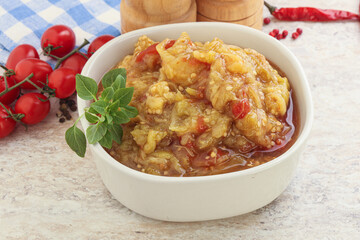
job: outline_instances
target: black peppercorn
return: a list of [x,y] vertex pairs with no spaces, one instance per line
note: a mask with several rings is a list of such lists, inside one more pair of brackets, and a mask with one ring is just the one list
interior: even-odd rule
[[67,105],[70,107],[74,105],[75,105],[75,101],[73,100],[68,100]]
[[71,107],[70,105],[70,110],[74,112],[77,110],[77,106],[76,105],[72,105]]

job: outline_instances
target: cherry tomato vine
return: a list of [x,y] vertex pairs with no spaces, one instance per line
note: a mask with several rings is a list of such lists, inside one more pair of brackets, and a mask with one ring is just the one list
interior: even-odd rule
[[[75,91],[75,75],[81,72],[82,68],[88,59],[88,55],[79,51],[90,42],[85,39],[81,45],[75,48],[75,35],[69,27],[61,25],[55,25],[44,32],[41,41],[41,45],[43,50],[42,54],[53,58],[57,61],[54,69],[47,63],[39,58],[39,56],[35,48],[27,44],[22,44],[16,47],[10,54],[5,66],[0,65],[4,70],[3,74],[0,78],[0,138],[6,137],[13,131],[17,121],[26,127],[26,124],[35,124],[43,120],[48,114],[50,110],[50,98],[57,97],[67,102],[66,98],[70,97]],[[38,92],[21,93],[21,89],[33,89]],[[16,101],[15,106],[15,112],[9,105]],[[95,51],[105,43],[96,44]],[[77,108],[72,103],[71,110]],[[72,69],[72,65],[76,65],[76,69]],[[66,119],[72,119],[68,115]],[[66,32],[65,36],[60,34]]]

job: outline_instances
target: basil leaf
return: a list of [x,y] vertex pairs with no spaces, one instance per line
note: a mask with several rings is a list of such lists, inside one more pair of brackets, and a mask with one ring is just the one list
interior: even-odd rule
[[108,127],[108,130],[111,134],[114,141],[120,144],[122,140],[123,134],[123,130],[121,126],[121,125],[114,124],[114,125]]
[[116,101],[114,101],[111,105],[110,103],[109,110],[111,113],[119,111],[120,103],[120,101],[118,100]]
[[97,83],[92,79],[88,77],[78,74],[76,74],[76,90],[79,97],[85,100],[87,100],[96,99],[96,95],[98,90]]
[[135,107],[131,106],[126,106],[120,109],[130,118],[133,118],[137,116],[138,115],[138,111]]
[[134,88],[130,87],[126,88],[126,71],[123,67],[122,69],[114,69],[105,74],[103,78],[102,78],[104,90],[98,100],[97,97],[98,86],[94,80],[88,77],[78,74],[76,76],[76,89],[80,98],[87,100],[95,100],[95,102],[91,103],[90,108],[86,108],[85,113],[85,118],[91,123],[95,123],[86,129],[86,135],[78,128],[75,125],[67,130],[65,135],[66,141],[72,150],[74,150],[79,156],[84,157],[86,149],[86,138],[91,145],[97,142],[106,148],[111,148],[114,141],[120,144],[122,142],[123,132],[121,124],[128,123],[130,119],[138,115],[138,110],[132,106],[128,106],[133,96]]
[[116,90],[121,88],[125,88],[126,82],[125,78],[124,78],[120,75],[118,75],[115,80],[111,86],[112,88]]
[[93,144],[97,142],[101,139],[103,138],[106,133],[107,130],[105,125],[102,123],[98,123],[94,125],[90,125],[86,130],[86,132],[87,138],[90,144]]
[[90,107],[92,108],[98,113],[102,114],[102,115],[106,113],[106,108],[108,105],[109,104],[104,101],[105,100],[99,99],[98,101],[91,103]]
[[110,149],[112,146],[113,139],[111,133],[108,131],[106,131],[106,133],[103,138],[99,141],[100,145],[106,148]]
[[114,113],[113,114],[113,119],[114,123],[121,124],[122,124],[126,123],[130,121],[130,118],[122,111],[118,111]]
[[86,139],[84,133],[78,128],[74,125],[68,129],[65,134],[65,138],[67,143],[69,146],[78,156],[83,157],[85,156],[86,148]]
[[114,100],[119,100],[120,102],[120,106],[123,107],[129,104],[131,101],[133,95],[134,89],[133,87],[128,87],[130,88],[122,88],[115,91],[114,96],[113,95]]
[[112,98],[114,94],[114,89],[111,87],[107,87],[109,88],[104,89],[101,95],[101,99],[102,99],[107,102],[109,102]]
[[92,108],[89,109],[89,110],[85,112],[85,118],[86,118],[88,122],[93,123],[97,123],[99,119],[99,118],[96,114],[98,113]]
[[105,122],[106,119],[104,115],[101,115],[99,121],[100,122],[102,123]]
[[109,114],[106,114],[106,116],[107,124],[111,125],[113,121],[113,117]]
[[118,75],[121,75],[125,80],[126,78],[126,69],[124,68],[119,68],[111,70],[104,75],[102,79],[102,83],[104,88],[110,87],[116,79]]
[[120,88],[125,88],[126,86],[126,74],[124,78],[122,75],[118,75],[117,80],[119,78],[121,83],[120,86]]

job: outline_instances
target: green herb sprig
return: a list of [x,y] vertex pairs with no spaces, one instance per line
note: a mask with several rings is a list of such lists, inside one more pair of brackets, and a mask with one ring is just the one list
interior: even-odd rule
[[[67,143],[73,151],[75,151],[78,156],[84,157],[86,151],[86,137],[89,143],[90,144],[95,144],[97,142],[106,148],[111,148],[114,141],[120,144],[122,140],[123,132],[121,124],[128,123],[130,120],[138,115],[138,110],[134,107],[128,105],[133,97],[134,87],[126,87],[126,71],[123,67],[118,69],[114,69],[105,74],[101,81],[104,89],[99,98],[96,97],[98,91],[98,87],[94,79],[78,74],[76,76],[76,88],[78,96],[85,100],[93,100],[89,108],[85,108],[85,113],[76,120],[73,126],[68,129],[65,134],[65,138]],[[92,124],[86,130],[86,135],[76,126],[78,122],[83,116]]]

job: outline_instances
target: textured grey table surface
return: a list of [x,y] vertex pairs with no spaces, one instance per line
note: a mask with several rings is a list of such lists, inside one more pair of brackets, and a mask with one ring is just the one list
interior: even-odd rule
[[[298,57],[304,68],[310,83],[315,107],[315,120],[312,133],[300,162],[296,176],[290,185],[280,197],[267,206],[249,214],[222,220],[193,223],[168,223],[145,218],[129,210],[114,199],[104,186],[89,155],[82,159],[76,156],[67,146],[64,140],[64,132],[72,123],[58,124],[54,107],[52,112],[43,123],[30,127],[27,133],[20,125],[14,134],[7,138],[0,140],[0,239],[205,239],[360,239],[360,50],[360,22],[326,23],[281,22],[273,20],[271,24],[262,29],[267,33],[274,28],[286,29],[291,33],[298,27],[303,28],[303,34],[295,42],[289,38],[281,41]],[[338,0],[298,1],[272,0],[271,2],[280,6],[308,5],[326,8],[338,8],[355,12],[359,10],[359,2],[355,0],[342,1]],[[268,12],[264,10],[264,16],[269,16]]]

